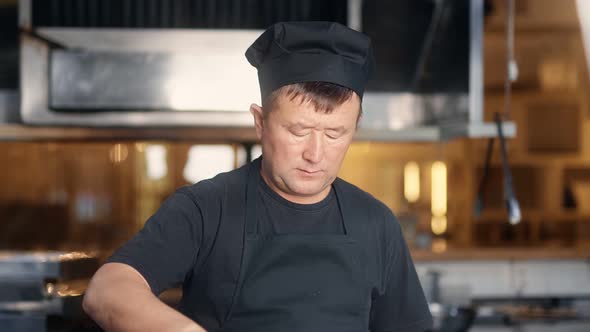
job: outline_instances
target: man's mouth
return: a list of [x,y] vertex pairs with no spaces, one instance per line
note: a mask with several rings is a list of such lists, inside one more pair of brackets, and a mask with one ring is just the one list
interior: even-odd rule
[[311,170],[298,168],[298,170],[306,174],[312,175],[317,174],[321,172],[321,170]]

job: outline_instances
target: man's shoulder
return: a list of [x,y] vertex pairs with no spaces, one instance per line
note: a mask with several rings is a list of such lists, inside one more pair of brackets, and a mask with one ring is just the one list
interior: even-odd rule
[[348,198],[346,199],[356,203],[355,205],[361,206],[365,209],[371,210],[373,213],[377,213],[380,215],[392,215],[390,208],[378,199],[371,194],[367,192],[353,184],[346,181],[338,177],[335,182],[340,189],[343,194]]
[[350,183],[338,178],[336,181],[340,190],[345,196],[345,204],[349,204],[354,207],[354,214],[364,221],[364,225],[376,236],[386,242],[400,234],[400,225],[392,210],[385,204],[371,194]]
[[187,185],[178,189],[178,191],[187,195],[196,200],[201,200],[205,197],[207,200],[216,199],[221,199],[225,197],[228,192],[238,192],[242,186],[244,189],[247,182],[248,170],[249,163],[236,169],[226,172],[220,173],[211,178],[203,180],[191,185]]

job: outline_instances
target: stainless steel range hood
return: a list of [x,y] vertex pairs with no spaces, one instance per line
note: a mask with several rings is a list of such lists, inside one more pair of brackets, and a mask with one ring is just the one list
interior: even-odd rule
[[[21,70],[22,118],[27,123],[41,125],[70,125],[100,127],[121,126],[135,127],[140,126],[250,126],[252,120],[247,108],[253,102],[259,102],[256,72],[244,64],[240,55],[258,33],[253,31],[163,30],[40,28],[36,30],[37,36],[23,36],[21,47]],[[58,44],[64,48],[51,48],[47,41]]]
[[[260,103],[256,71],[244,59],[243,52],[263,30],[243,29],[187,29],[60,27],[33,27],[30,18],[22,14],[32,2],[21,0],[21,26],[32,31],[21,35],[21,115],[24,123],[40,126],[129,127],[231,127],[248,128],[253,125],[248,109],[251,102]],[[364,113],[357,140],[400,141],[431,141],[451,139],[457,137],[488,137],[497,135],[495,124],[483,124],[483,71],[482,66],[483,0],[471,1],[469,19],[469,40],[468,91],[430,91],[415,93],[404,91],[379,91],[375,89],[367,91],[363,104]],[[349,1],[349,22],[353,25],[360,25],[358,1]],[[505,136],[511,137],[516,134],[514,123],[504,123]]]

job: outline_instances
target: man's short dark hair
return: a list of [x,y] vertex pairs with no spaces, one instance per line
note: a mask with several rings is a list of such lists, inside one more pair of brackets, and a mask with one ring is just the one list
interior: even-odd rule
[[[330,113],[338,106],[352,98],[355,93],[352,89],[337,84],[326,82],[303,82],[286,85],[272,92],[262,102],[263,109],[265,114],[272,110],[279,96],[283,94],[292,101],[299,98],[300,104],[307,103],[311,103],[317,112]],[[359,112],[359,117],[362,109]]]

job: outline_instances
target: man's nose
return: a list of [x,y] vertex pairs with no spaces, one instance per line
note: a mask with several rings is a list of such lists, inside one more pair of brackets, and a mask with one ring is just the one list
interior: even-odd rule
[[313,132],[309,137],[307,141],[306,140],[306,145],[303,154],[303,158],[311,163],[317,163],[321,161],[323,157],[324,151],[324,142],[323,133]]

